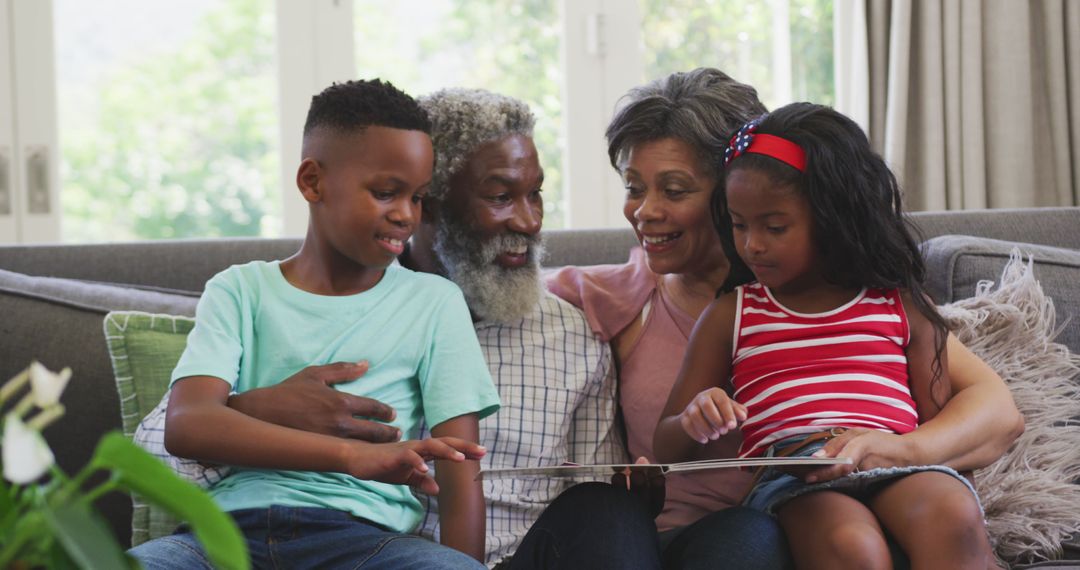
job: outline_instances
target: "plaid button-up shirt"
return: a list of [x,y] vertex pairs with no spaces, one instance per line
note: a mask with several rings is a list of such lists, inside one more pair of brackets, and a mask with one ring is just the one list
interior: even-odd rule
[[[594,336],[581,310],[546,292],[533,314],[513,324],[477,323],[476,331],[502,402],[501,410],[480,422],[480,443],[489,451],[481,461],[481,468],[541,466],[556,466],[568,461],[581,464],[625,463],[627,455],[615,423],[617,410],[615,371],[609,346]],[[576,481],[564,479],[532,478],[483,481],[487,512],[486,523],[487,565],[492,566],[511,555],[547,505]],[[428,510],[419,533],[438,540],[437,497],[420,497]]]

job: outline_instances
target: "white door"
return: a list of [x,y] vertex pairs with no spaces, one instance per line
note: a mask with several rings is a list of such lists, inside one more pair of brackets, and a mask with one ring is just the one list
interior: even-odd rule
[[37,243],[58,241],[60,233],[60,216],[58,200],[59,157],[57,153],[57,138],[55,108],[52,85],[54,77],[51,3],[28,0],[1,0],[0,5],[0,29],[5,39],[0,46],[0,243]]
[[14,156],[15,139],[14,134],[14,97],[13,88],[11,43],[12,31],[10,14],[11,10],[11,0],[0,0],[0,39],[0,67],[0,244],[18,242],[18,230],[15,201],[18,194],[15,187]]

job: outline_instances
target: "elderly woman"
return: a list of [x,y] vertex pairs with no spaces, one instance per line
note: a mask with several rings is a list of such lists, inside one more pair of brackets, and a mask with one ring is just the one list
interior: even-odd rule
[[[633,456],[653,460],[652,435],[680,367],[693,325],[725,278],[729,267],[710,217],[710,199],[717,184],[719,159],[733,129],[766,110],[753,89],[714,69],[703,69],[674,74],[630,91],[607,130],[609,157],[627,187],[624,212],[640,243],[625,265],[564,269],[549,278],[549,289],[584,310],[594,331],[611,342],[619,365],[619,399],[626,425],[628,448]],[[851,470],[893,465],[944,464],[962,471],[982,467],[999,457],[1023,428],[1023,422],[1002,379],[951,335],[946,348],[954,395],[938,416],[907,435],[895,435],[869,430],[851,430],[827,444],[828,455],[852,458],[852,465],[822,468],[809,475],[818,479],[834,478]],[[667,476],[666,501],[656,521],[659,537],[640,537],[640,541],[657,543],[664,568],[775,568],[790,565],[783,534],[773,518],[737,505],[749,484],[749,474],[735,469]],[[574,510],[585,501],[555,501],[535,527],[547,532],[542,544],[553,552],[574,552],[573,548],[560,548],[560,541],[571,542],[576,535]],[[737,432],[704,447],[702,458],[734,457],[739,443]],[[558,563],[567,568],[575,566],[566,554]]]

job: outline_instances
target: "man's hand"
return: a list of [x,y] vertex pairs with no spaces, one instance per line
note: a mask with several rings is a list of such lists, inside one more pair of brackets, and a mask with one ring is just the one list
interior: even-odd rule
[[308,367],[274,386],[256,389],[228,397],[228,406],[249,416],[272,423],[305,431],[378,443],[393,442],[400,439],[402,433],[398,429],[383,423],[394,419],[395,411],[390,407],[373,399],[349,394],[333,389],[333,385],[353,381],[364,375],[368,369],[368,362],[356,363],[343,362]]
[[852,460],[851,465],[832,465],[811,470],[805,475],[805,480],[810,483],[830,480],[847,475],[856,470],[867,470],[880,467],[911,466],[917,463],[912,448],[903,436],[864,428],[852,428],[827,442],[822,449],[814,453],[814,457],[846,457]]
[[703,445],[724,435],[737,427],[738,422],[744,421],[747,416],[746,407],[734,401],[721,388],[709,388],[697,394],[690,402],[679,416],[681,426],[690,437]]
[[[666,477],[658,467],[652,469],[629,469],[613,474],[611,478],[611,484],[619,488],[624,488],[644,501],[653,517],[657,516],[662,510],[666,496]],[[634,462],[638,465],[651,463],[648,459],[642,456]]]
[[404,484],[426,494],[435,495],[440,491],[434,478],[430,475],[427,461],[437,459],[459,462],[469,459],[478,460],[486,454],[486,449],[478,444],[454,437],[439,437],[419,440],[410,440],[396,443],[382,444],[351,443],[346,461],[346,471],[355,477],[392,484]]

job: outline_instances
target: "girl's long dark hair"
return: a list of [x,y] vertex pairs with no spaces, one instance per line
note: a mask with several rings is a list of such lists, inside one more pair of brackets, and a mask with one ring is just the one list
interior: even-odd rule
[[725,189],[727,173],[744,168],[762,171],[775,184],[792,186],[807,199],[813,218],[812,234],[823,266],[822,273],[827,282],[846,287],[896,288],[909,291],[916,308],[931,322],[935,331],[935,356],[932,364],[933,382],[938,382],[942,372],[941,357],[944,351],[948,327],[932,303],[924,285],[926,270],[915,236],[917,232],[903,212],[900,186],[882,158],[873,151],[866,136],[856,123],[829,107],[807,103],[792,103],[762,117],[755,133],[779,136],[799,145],[806,152],[806,170],[802,172],[774,158],[756,154],[741,154],[723,168],[719,185],[712,197],[713,220],[732,269],[719,291],[727,292],[755,278],[736,251]]

